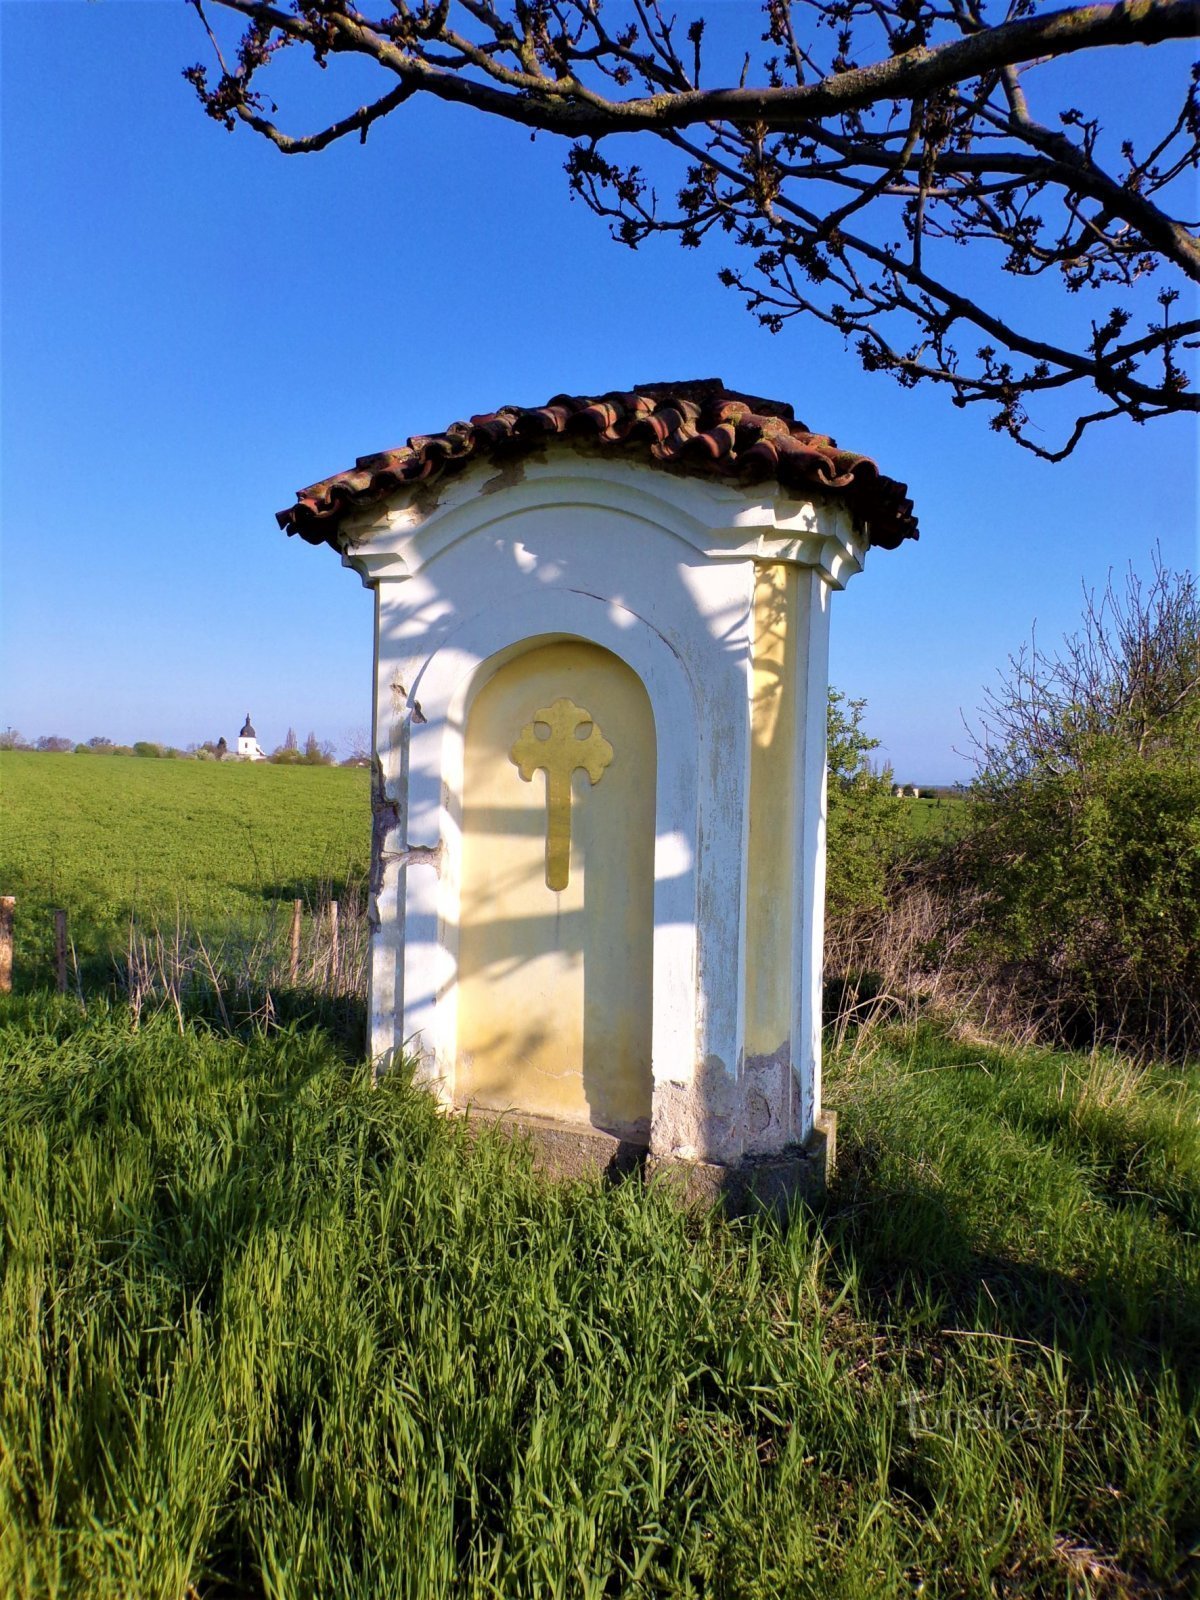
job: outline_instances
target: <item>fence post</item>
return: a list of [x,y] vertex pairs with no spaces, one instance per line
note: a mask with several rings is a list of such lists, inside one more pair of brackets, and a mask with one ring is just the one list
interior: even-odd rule
[[338,980],[339,958],[339,906],[337,900],[331,900],[329,907],[330,929],[330,957],[331,963],[332,985],[336,988]]
[[290,940],[290,980],[294,986],[298,980],[300,953],[302,914],[302,900],[298,898],[294,900]]
[[15,896],[0,896],[0,993],[12,992],[12,955]]
[[67,973],[67,912],[63,909],[57,909],[53,913],[54,923],[56,986],[58,993],[65,994],[68,988]]

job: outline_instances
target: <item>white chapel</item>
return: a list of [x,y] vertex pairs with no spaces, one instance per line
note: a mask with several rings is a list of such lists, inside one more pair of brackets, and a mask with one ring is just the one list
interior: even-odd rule
[[251,722],[249,711],[247,712],[244,724],[239,733],[236,754],[239,759],[255,761],[267,759],[266,753],[259,745],[256,732]]

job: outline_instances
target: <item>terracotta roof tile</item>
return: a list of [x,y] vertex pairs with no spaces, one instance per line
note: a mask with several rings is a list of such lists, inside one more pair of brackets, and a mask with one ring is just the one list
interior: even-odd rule
[[789,489],[824,491],[842,499],[873,545],[891,549],[919,533],[906,485],[881,474],[871,458],[838,448],[832,438],[811,432],[795,418],[790,405],[732,391],[715,379],[646,385],[597,397],[560,395],[537,407],[509,406],[450,425],[443,433],[411,437],[405,446],[359,458],[355,466],[301,490],[293,506],[277,514],[279,526],[311,543],[337,546],[341,519],[406,487],[448,477],[481,460],[501,460],[542,449],[562,438],[635,454],[662,469],[702,474],[749,483],[774,479]]

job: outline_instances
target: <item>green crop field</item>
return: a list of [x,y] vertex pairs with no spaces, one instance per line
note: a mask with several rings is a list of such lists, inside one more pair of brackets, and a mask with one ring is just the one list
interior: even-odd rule
[[[179,917],[203,934],[252,929],[297,895],[312,905],[364,879],[370,838],[368,771],[357,769],[0,752],[0,892],[17,896],[16,944],[18,981],[43,981],[50,972],[53,908],[66,908],[78,958],[94,978],[126,950],[131,917],[146,925],[171,928]],[[904,800],[911,837],[941,836],[956,831],[965,813],[962,800]]]
[[125,950],[131,916],[148,925],[172,927],[179,916],[203,933],[255,928],[283,900],[324,898],[365,875],[370,844],[369,773],[364,769],[1,752],[0,757],[0,892],[16,895],[16,969],[19,981],[46,977],[50,969],[51,910],[64,907],[79,957],[98,976],[106,961]]
[[966,816],[966,802],[957,796],[946,796],[931,799],[906,797],[900,802],[906,809],[909,836],[913,838],[942,838],[949,837],[960,831],[964,825]]

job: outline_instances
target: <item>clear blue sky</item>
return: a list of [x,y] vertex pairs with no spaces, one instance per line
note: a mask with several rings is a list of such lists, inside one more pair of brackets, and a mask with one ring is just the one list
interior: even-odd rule
[[370,597],[329,551],[284,538],[272,518],[298,488],[372,451],[505,402],[538,403],[558,391],[592,392],[665,378],[720,375],[732,386],[793,401],[799,416],[908,482],[922,522],[920,543],[872,555],[865,573],[834,601],[833,682],[869,702],[869,723],[905,781],[966,777],[961,720],[1036,619],[1042,643],[1076,624],[1082,583],[1102,585],[1110,567],[1147,569],[1155,540],[1172,566],[1196,565],[1196,429],[1188,420],[1095,432],[1066,464],[1048,467],[988,432],[984,417],[863,374],[832,333],[796,324],[773,338],[715,281],[716,257],[652,244],[633,254],[607,242],[602,225],[566,194],[563,145],[463,113],[416,105],[369,141],[287,160],[243,130],[231,136],[203,117],[179,71],[206,53],[194,14],[179,0],[4,0],[0,5],[3,268],[3,568],[0,720],[25,732],[188,742],[235,733],[247,708],[268,748],[291,726],[338,742],[370,721]]

